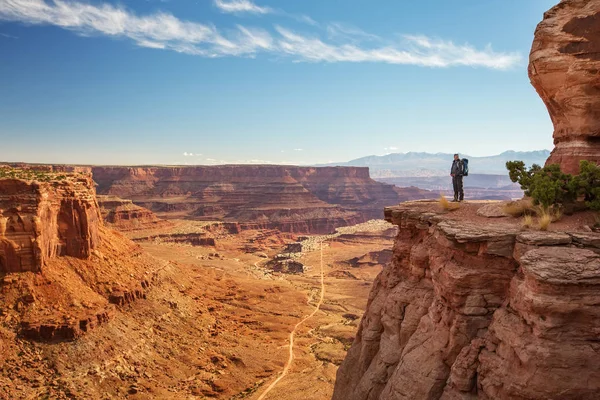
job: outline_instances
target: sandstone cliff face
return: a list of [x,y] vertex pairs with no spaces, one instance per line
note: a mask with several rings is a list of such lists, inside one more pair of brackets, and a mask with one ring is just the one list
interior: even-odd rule
[[24,338],[41,341],[60,341],[76,339],[92,329],[106,322],[114,315],[115,307],[145,296],[145,291],[152,280],[157,266],[133,242],[104,227],[95,194],[95,184],[89,172],[54,168],[18,168],[0,167],[0,310],[4,328],[9,327]]
[[405,200],[423,197],[428,192],[416,190],[404,190],[369,179],[368,168],[338,167],[316,168],[311,167],[234,165],[207,167],[93,167],[93,176],[98,185],[99,193],[113,195],[133,200],[137,204],[165,216],[201,219],[219,219],[240,223],[241,228],[276,228],[286,232],[303,233],[329,233],[338,226],[353,224],[381,217],[381,208]]
[[563,0],[545,14],[542,22],[538,25],[530,55],[529,74],[532,83],[547,107],[554,126],[554,140],[555,148],[546,164],[558,163],[567,173],[578,173],[580,160],[600,161],[600,89],[598,85],[600,66],[600,0]]
[[134,204],[131,200],[125,200],[115,196],[103,196],[99,195],[97,198],[101,213],[104,220],[109,226],[121,231],[128,231],[144,229],[150,229],[169,226],[169,222],[159,219],[152,211]]
[[0,272],[10,272],[39,271],[48,259],[58,256],[71,256],[86,259],[99,242],[98,228],[102,223],[95,196],[94,183],[89,175],[76,174],[57,181],[41,182],[16,179],[0,179]]
[[375,282],[356,339],[338,372],[333,400],[406,399],[595,399],[600,390],[600,324],[600,235],[588,233],[520,232],[518,227],[491,222],[487,224],[453,220],[437,212],[427,203],[408,203],[386,209],[386,219],[401,228],[394,246],[392,264],[385,268]]

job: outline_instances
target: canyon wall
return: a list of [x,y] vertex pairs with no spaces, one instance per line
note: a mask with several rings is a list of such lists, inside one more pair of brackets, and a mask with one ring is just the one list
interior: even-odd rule
[[71,256],[86,259],[99,242],[98,228],[102,223],[95,195],[95,185],[89,174],[61,175],[60,179],[47,182],[12,178],[0,179],[0,272],[10,272],[39,271],[47,259],[58,256]]
[[600,307],[600,234],[588,233],[521,231],[519,225],[465,220],[440,213],[434,203],[404,203],[386,210],[386,219],[400,228],[393,250],[393,260],[376,279],[356,338],[338,372],[333,400],[410,399],[595,399],[600,391]]
[[589,160],[600,164],[600,88],[598,84],[600,65],[600,0],[564,0],[544,14],[544,19],[537,27],[530,55],[529,72],[531,82],[547,107],[554,126],[554,149],[546,164],[558,163],[566,173],[579,173],[579,160]]
[[384,206],[396,204],[402,201],[432,196],[430,192],[414,188],[401,189],[370,179],[368,168],[346,167],[325,167],[321,168],[261,165],[227,165],[221,166],[169,167],[92,167],[93,176],[98,185],[98,193],[126,198],[163,216],[171,218],[216,219],[240,223],[241,228],[276,228],[286,232],[305,233],[328,233],[338,226],[355,224],[370,219],[382,217],[381,212]]

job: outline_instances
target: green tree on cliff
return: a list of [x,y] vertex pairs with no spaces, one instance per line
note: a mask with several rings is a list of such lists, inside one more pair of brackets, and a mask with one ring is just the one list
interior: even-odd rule
[[543,168],[535,164],[528,170],[523,161],[510,161],[506,163],[511,181],[518,182],[525,193],[525,195],[531,197],[536,205],[541,205],[546,209],[555,205],[562,205],[566,203],[573,202],[577,197],[577,191],[573,181],[573,176],[562,172],[559,165],[555,164],[550,165]]

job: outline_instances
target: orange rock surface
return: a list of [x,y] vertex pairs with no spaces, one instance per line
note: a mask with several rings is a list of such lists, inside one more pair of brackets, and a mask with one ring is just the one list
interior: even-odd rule
[[48,259],[58,256],[71,256],[86,259],[99,244],[98,228],[102,223],[95,195],[94,183],[89,175],[64,175],[64,179],[43,182],[21,179],[0,179],[0,272],[12,272],[39,271]]

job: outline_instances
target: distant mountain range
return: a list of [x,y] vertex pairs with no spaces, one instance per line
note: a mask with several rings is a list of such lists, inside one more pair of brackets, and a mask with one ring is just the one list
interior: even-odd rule
[[[346,162],[326,164],[319,166],[365,166],[370,168],[370,174],[372,178],[416,177],[431,177],[448,175],[453,157],[453,153],[441,153],[409,152],[407,153],[395,153],[382,156],[367,156]],[[477,157],[461,154],[461,158],[468,158],[470,174],[508,175],[505,165],[506,161],[519,160],[524,161],[526,165],[538,164],[543,165],[550,154],[549,150],[523,152],[517,151],[506,151],[498,155],[482,157]]]

